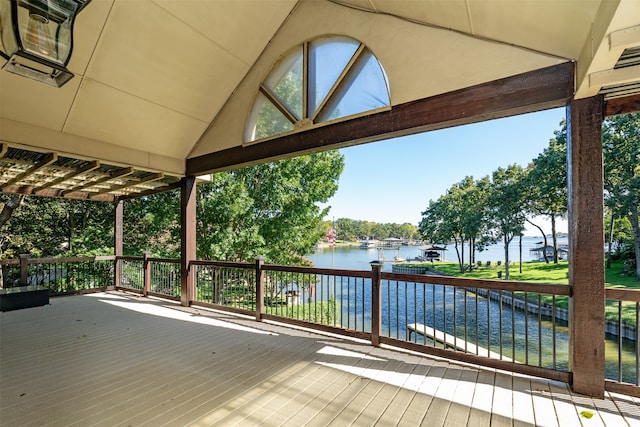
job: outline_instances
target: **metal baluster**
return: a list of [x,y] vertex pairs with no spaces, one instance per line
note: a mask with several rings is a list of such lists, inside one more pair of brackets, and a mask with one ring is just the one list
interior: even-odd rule
[[529,364],[529,340],[528,317],[528,295],[526,291],[524,294],[524,300],[525,308],[524,306],[525,326],[525,364]]
[[[435,332],[437,328],[436,320],[436,285],[432,283],[431,286],[431,303],[433,306],[433,332]],[[436,341],[434,336],[433,344],[434,348],[436,345]]]
[[542,361],[542,306],[541,295],[542,294],[538,293],[538,355],[539,353],[538,362],[538,366],[543,366]]
[[[446,338],[447,328],[446,322],[447,320],[446,300],[446,296],[447,286],[443,286],[442,288],[443,292],[442,304],[443,322],[443,333]],[[446,339],[444,339],[442,345],[443,345],[443,349],[446,349]],[[435,332],[434,330],[434,334],[435,336]]]
[[457,342],[457,303],[456,305],[457,299],[457,287],[453,286],[452,285],[453,297],[453,329],[452,333],[453,335],[454,349],[458,349]]
[[467,313],[468,307],[468,293],[466,288],[463,288],[464,292],[464,315],[463,319],[464,325],[464,334],[465,348],[465,352],[468,352],[468,311]]
[[399,285],[398,281],[395,281],[395,285],[396,291],[395,293],[396,297],[396,314],[395,325],[396,339],[400,338],[399,337]]
[[622,381],[622,347],[623,343],[622,332],[622,302],[620,299],[618,302],[618,381]]
[[499,298],[499,347],[500,351],[499,353],[501,361],[503,358],[503,305],[502,290],[499,290],[498,294]]
[[[417,321],[417,295],[417,290],[418,284],[414,282],[413,285],[414,296],[413,301],[413,312],[414,310],[413,316],[413,320],[415,324]],[[405,325],[405,333],[407,333],[407,330]]]
[[491,351],[491,319],[490,315],[491,311],[491,290],[487,288],[487,297],[486,301],[487,305],[487,355],[489,355]]
[[635,380],[636,378],[635,384],[636,386],[640,385],[640,324],[639,319],[640,321],[640,303],[636,301],[635,326],[635,335],[636,339],[635,341],[636,345],[635,352],[635,361],[636,359],[635,368]]
[[515,292],[511,290],[511,317],[512,339],[512,360],[515,361],[516,359],[516,334],[515,311],[515,307],[516,299]]
[[480,353],[478,351],[479,345],[479,310],[478,305],[479,301],[478,292],[478,288],[475,288],[474,294],[475,296],[475,333],[476,355]]
[[557,368],[557,352],[556,345],[557,347],[556,340],[556,296],[555,293],[552,297],[552,342],[553,350],[552,348],[553,354],[553,364],[552,366],[555,371]]

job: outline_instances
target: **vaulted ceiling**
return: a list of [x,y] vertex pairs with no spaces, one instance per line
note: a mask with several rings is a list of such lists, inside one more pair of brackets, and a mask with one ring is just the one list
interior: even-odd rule
[[[131,167],[133,181],[156,176],[157,185],[170,185],[185,174],[187,159],[226,153],[230,149],[242,146],[246,118],[259,86],[275,62],[292,47],[319,36],[338,33],[361,41],[374,53],[388,74],[392,107],[575,60],[576,67],[575,98],[587,97],[602,93],[609,97],[640,93],[640,0],[522,0],[508,2],[485,0],[223,0],[92,0],[76,19],[73,55],[68,67],[76,76],[62,88],[53,88],[0,70],[0,142],[5,147],[0,165],[0,185],[3,191],[25,189],[63,193],[80,185],[63,181],[65,175],[81,181],[88,196],[128,194],[121,180],[104,178]],[[23,150],[26,158],[73,159],[65,164],[76,166],[47,174],[42,171],[39,186],[19,177],[34,164],[20,168],[6,155]],[[80,170],[92,162],[109,165],[99,184],[88,186],[89,172]],[[150,184],[140,183],[132,193],[148,192]],[[201,166],[199,172],[216,168]]]

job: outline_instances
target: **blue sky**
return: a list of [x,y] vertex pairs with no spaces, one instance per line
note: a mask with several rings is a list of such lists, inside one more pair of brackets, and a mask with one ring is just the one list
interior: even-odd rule
[[[430,199],[436,199],[455,183],[469,175],[477,179],[490,174],[500,166],[504,167],[515,163],[524,167],[542,151],[560,127],[559,123],[565,116],[565,108],[550,110],[383,141],[342,149],[345,159],[345,168],[340,178],[339,189],[326,205],[331,207],[328,218],[347,218],[384,223],[409,223],[417,225]],[[537,222],[550,232],[547,221],[538,217]],[[566,232],[566,222],[561,221],[557,230]],[[538,231],[530,227],[524,234],[535,235]]]

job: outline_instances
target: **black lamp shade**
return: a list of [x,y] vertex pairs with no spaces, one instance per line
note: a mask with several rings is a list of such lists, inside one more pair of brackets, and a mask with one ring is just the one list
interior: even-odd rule
[[7,61],[3,69],[59,88],[72,78],[73,74],[66,68],[72,53],[73,43],[73,26],[76,15],[91,0],[0,0],[0,33],[3,49],[0,53]]

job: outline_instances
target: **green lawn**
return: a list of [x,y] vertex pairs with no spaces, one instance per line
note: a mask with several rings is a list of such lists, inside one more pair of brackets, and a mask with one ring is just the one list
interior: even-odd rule
[[[568,284],[568,261],[561,261],[557,264],[540,262],[540,261],[523,262],[521,273],[517,262],[510,266],[510,280],[530,282],[555,283]],[[484,264],[480,267],[474,267],[474,270],[460,274],[458,264],[454,262],[435,262],[433,263],[414,264],[417,266],[424,266],[431,267],[448,275],[472,278],[491,279],[497,279],[498,272],[502,272],[503,279],[505,274],[505,265],[498,266],[493,264],[487,268]],[[605,270],[605,287],[640,289],[640,282],[631,276],[622,275],[623,265],[621,262],[613,262],[611,268]]]
[[[510,265],[510,280],[529,282],[568,284],[568,261],[561,261],[557,264],[532,261],[523,263],[521,274],[518,262]],[[426,266],[448,275],[468,278],[497,279],[498,272],[502,272],[502,277],[505,278],[505,265],[498,266],[494,264],[488,267],[484,264],[462,274],[459,271],[458,263],[452,262],[436,262],[430,263],[414,264],[418,266]],[[605,270],[605,287],[640,289],[640,282],[633,277],[622,274],[623,266],[622,262],[613,262],[611,268]],[[622,318],[625,323],[636,324],[635,303],[622,303]],[[605,310],[607,319],[612,320],[617,320],[618,314],[618,306],[616,302],[608,302]],[[556,306],[567,309],[568,301],[563,297],[556,297]],[[551,303],[551,296],[542,296],[543,301]],[[537,299],[537,295],[528,294],[530,298]]]

